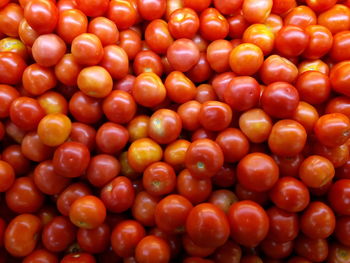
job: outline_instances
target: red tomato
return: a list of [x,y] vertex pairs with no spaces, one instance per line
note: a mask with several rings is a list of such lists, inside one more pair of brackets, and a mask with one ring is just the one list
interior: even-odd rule
[[266,213],[262,207],[256,203],[252,201],[240,201],[233,204],[228,212],[228,218],[231,230],[231,237],[238,243],[245,246],[253,247],[259,244],[266,236],[268,232],[269,226],[269,221],[268,217]]

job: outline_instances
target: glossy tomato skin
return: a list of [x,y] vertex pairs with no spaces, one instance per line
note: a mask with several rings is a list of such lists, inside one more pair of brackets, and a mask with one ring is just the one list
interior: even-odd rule
[[350,258],[349,249],[348,247],[341,244],[335,243],[334,244],[330,244],[328,257],[328,261],[331,263],[339,262],[340,263],[347,262]]
[[209,139],[198,139],[190,145],[186,154],[185,164],[187,169],[195,176],[200,179],[206,179],[211,177],[215,175],[221,167],[223,165],[224,159],[223,153],[219,145],[213,141]]
[[166,241],[160,238],[153,235],[148,235],[143,238],[136,246],[135,255],[137,262],[143,263],[155,261],[153,262],[167,263],[170,259],[170,248]]
[[154,213],[155,213],[156,206],[160,200],[160,197],[155,197],[144,191],[140,191],[136,196],[132,208],[132,214],[135,219],[144,226],[156,226]]
[[70,244],[74,241],[76,233],[76,229],[74,225],[70,221],[68,218],[61,216],[57,216],[50,221],[43,229],[42,236],[42,242],[46,249],[52,252],[60,252],[66,250]]
[[40,219],[36,216],[29,214],[21,214],[12,219],[8,225],[5,232],[4,239],[4,244],[7,251],[12,255],[17,257],[21,257],[29,255],[34,249],[37,243],[35,236],[38,235],[41,228],[41,223]]
[[92,230],[80,228],[77,233],[77,240],[79,245],[84,251],[88,251],[90,253],[101,253],[107,250],[110,243],[110,227],[105,223],[100,226]]
[[150,118],[148,126],[148,136],[154,140],[158,143],[163,144],[168,144],[172,142],[178,138],[180,134],[182,127],[181,119],[179,115],[174,111],[167,109],[160,109],[155,111]]
[[88,20],[85,14],[81,11],[77,9],[68,9],[68,10],[61,11],[58,18],[57,29],[57,33],[67,44],[71,44],[74,38],[82,34],[87,32],[88,24]]
[[115,123],[109,122],[105,122],[107,123],[102,124],[97,131],[96,136],[96,145],[101,152],[108,154],[115,154],[119,152],[124,148],[128,141],[129,137],[129,135],[127,129],[123,126]]
[[90,153],[87,147],[83,144],[76,142],[66,142],[62,144],[55,150],[53,158],[53,164],[55,172],[60,175],[64,177],[77,177],[81,176],[86,169],[90,160]]
[[328,198],[331,208],[337,213],[343,215],[349,215],[350,213],[350,212],[346,204],[349,197],[348,193],[348,189],[350,185],[350,180],[346,179],[343,179],[336,181],[331,187],[328,193]]
[[50,252],[44,249],[37,249],[23,259],[23,262],[25,263],[29,263],[37,261],[42,261],[52,263],[58,263],[59,261],[59,260],[56,254]]
[[301,235],[295,240],[295,250],[298,255],[304,257],[309,260],[313,262],[321,262],[325,260],[327,258],[328,254],[328,244],[327,240],[323,239],[311,239],[305,236]]
[[58,20],[58,10],[56,6],[52,1],[44,0],[34,0],[36,1],[31,1],[25,6],[24,11],[24,17],[28,23],[37,33],[42,34],[49,33],[53,32],[57,24]]
[[290,212],[285,211],[275,206],[269,208],[266,212],[269,218],[270,225],[268,234],[266,238],[280,242],[286,242],[294,240],[297,236],[299,232],[299,219],[298,214]]
[[296,121],[292,120],[280,120],[274,124],[271,130],[268,140],[268,144],[271,152],[279,156],[295,156],[300,153],[301,153],[305,146],[307,138],[307,134],[303,126]]
[[1,52],[0,55],[0,61],[1,71],[0,69],[1,84],[7,84],[12,85],[17,84],[21,81],[22,75],[27,65],[26,64],[24,60],[20,55],[10,52]]
[[82,252],[78,253],[70,253],[64,256],[60,262],[61,263],[96,263],[96,261],[95,257],[88,253],[85,253]]
[[33,179],[30,177],[20,177],[15,180],[10,189],[6,193],[5,197],[7,206],[13,211],[17,213],[33,213],[37,211],[42,207],[44,200],[44,196],[42,192],[38,188],[35,184]]
[[241,159],[237,166],[237,178],[239,183],[244,187],[249,190],[261,192],[267,191],[271,189],[277,181],[279,177],[279,169],[275,161],[269,156],[265,154],[261,153],[252,153],[247,155]]
[[72,223],[77,226],[83,228],[89,229],[93,229],[101,225],[104,221],[106,217],[106,208],[103,202],[98,198],[92,195],[88,195],[79,198],[74,201],[71,206],[69,210],[69,217]]
[[292,84],[298,76],[298,70],[295,64],[286,58],[275,54],[273,54],[265,59],[259,71],[260,76],[264,84],[268,85],[274,82],[281,81],[287,82]]
[[119,223],[113,230],[111,236],[111,242],[113,250],[118,256],[125,257],[130,257],[134,255],[135,249],[140,240],[144,238],[146,234],[144,227],[138,222],[133,220],[126,220]]
[[88,16],[92,17],[96,17],[104,14],[106,11],[108,7],[108,1],[104,0],[87,1],[85,0],[76,0],[77,6],[82,12]]
[[260,102],[263,110],[272,117],[279,118],[288,118],[292,117],[298,105],[299,101],[299,96],[298,92],[296,88],[290,84],[285,82],[274,82],[266,87],[263,92],[261,98]]
[[209,131],[219,131],[224,129],[228,127],[230,124],[232,120],[232,111],[228,104],[216,101],[207,101],[202,104],[199,114],[199,121],[203,128]]
[[200,23],[199,28],[200,33],[203,38],[207,40],[212,41],[219,39],[223,39],[227,36],[229,31],[229,27],[228,23],[226,19],[217,9],[213,8],[208,8],[202,11],[199,18]]
[[133,204],[135,196],[135,192],[132,186],[132,182],[127,178],[123,176],[118,176],[111,181],[102,188],[101,193],[101,201],[106,205],[107,210],[115,213],[119,213],[125,211],[130,208]]
[[[228,212],[228,218],[231,230],[230,236],[238,243],[245,246],[253,247],[260,243],[267,235],[269,227],[269,221],[268,217],[266,213],[262,207],[256,203],[252,201],[240,201],[233,204]],[[244,218],[248,218],[251,220],[244,220]]]
[[332,234],[335,228],[336,220],[335,216],[333,212],[330,207],[325,204],[321,202],[315,201],[317,202],[311,202],[308,207],[303,213],[300,219],[300,227],[302,232],[309,237],[314,239],[321,238],[321,239],[326,238]]
[[10,3],[0,8],[1,9],[0,14],[0,32],[1,32],[6,35],[12,37],[16,37],[19,35],[18,31],[20,23],[23,17],[23,10],[18,4],[14,3]]
[[209,203],[203,203],[194,207],[190,212],[187,218],[186,223],[186,230],[189,236],[193,241],[196,244],[202,247],[217,247],[223,245],[227,241],[230,232],[229,227],[229,223],[225,214],[223,211],[214,205]]
[[272,189],[269,194],[272,201],[276,206],[289,212],[299,212],[305,209],[309,203],[310,197],[309,191],[305,185],[300,181],[292,177],[281,177],[277,182]]

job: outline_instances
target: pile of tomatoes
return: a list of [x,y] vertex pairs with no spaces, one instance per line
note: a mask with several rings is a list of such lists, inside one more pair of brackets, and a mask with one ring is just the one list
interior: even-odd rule
[[144,263],[182,262],[187,263],[310,263],[315,262],[350,263],[350,1],[330,0],[0,0],[0,262],[49,263],[133,262]]

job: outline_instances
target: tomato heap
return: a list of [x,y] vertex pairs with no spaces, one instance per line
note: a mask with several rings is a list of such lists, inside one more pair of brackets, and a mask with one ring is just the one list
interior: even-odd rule
[[0,262],[49,263],[90,262],[115,263],[119,262],[250,263],[255,262],[278,263],[306,263],[311,262],[350,263],[350,1],[334,0],[0,0]]

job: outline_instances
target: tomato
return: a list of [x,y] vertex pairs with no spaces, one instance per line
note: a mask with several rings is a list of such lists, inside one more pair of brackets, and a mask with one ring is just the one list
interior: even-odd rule
[[310,199],[310,195],[308,190],[304,183],[292,177],[281,177],[276,183],[271,190],[269,194],[272,202],[278,207],[289,212],[299,212],[305,209],[309,203]]
[[43,193],[49,195],[53,195],[60,194],[68,186],[70,182],[70,178],[65,178],[55,173],[53,165],[51,160],[46,160],[48,161],[44,161],[37,165],[34,171],[34,177],[33,175],[34,182],[37,188]]
[[104,53],[102,60],[100,61],[100,65],[106,69],[109,73],[113,79],[120,79],[126,76],[128,72],[129,68],[129,63],[128,59],[127,54],[122,48],[116,45],[110,44],[112,45],[105,46],[104,49],[103,53]]
[[228,262],[235,263],[239,263],[242,255],[242,251],[240,247],[234,242],[230,240],[228,240],[225,244],[217,249],[214,254],[213,257],[214,261],[220,263],[230,263]]
[[350,28],[350,11],[348,7],[344,5],[338,4],[334,5],[334,6],[320,14],[318,18],[318,24],[319,24],[326,27],[330,30],[332,34],[335,34],[342,31],[347,30]]
[[57,81],[53,70],[49,68],[42,66],[38,64],[32,64],[25,69],[22,76],[23,87],[29,94],[36,95],[41,95],[45,93],[47,91],[55,87],[57,83]]
[[66,177],[78,177],[82,175],[85,171],[87,167],[90,160],[90,153],[88,149],[84,144],[76,142],[65,142],[55,149],[53,160],[53,164],[55,172],[59,175]]
[[347,76],[350,69],[350,66],[349,61],[343,61],[333,66],[330,72],[329,79],[330,77],[331,86],[333,90],[344,95],[348,96],[349,94],[346,87],[347,87],[349,80]]
[[241,159],[237,166],[237,178],[239,183],[246,189],[254,191],[263,192],[271,189],[277,181],[279,176],[279,169],[275,161],[269,156],[265,154],[259,153],[252,153],[247,155]]
[[19,55],[12,52],[1,52],[0,55],[0,74],[1,84],[6,84],[13,85],[17,84],[21,81],[22,75],[27,66],[23,58]]
[[336,224],[334,234],[338,241],[344,245],[347,246],[350,244],[350,239],[349,230],[350,218],[347,216],[341,216],[336,219]]
[[268,217],[266,213],[261,206],[256,203],[252,201],[240,201],[233,204],[230,208],[228,212],[228,219],[230,226],[231,231],[230,234],[233,240],[242,245],[250,247],[253,247],[260,243],[266,236],[268,232],[269,226],[269,221]]
[[138,243],[145,237],[146,233],[144,228],[139,222],[132,220],[125,220],[117,225],[113,230],[111,236],[111,242],[113,250],[116,254],[122,257],[130,257],[134,255],[135,249]]
[[163,144],[167,144],[177,139],[180,134],[182,126],[180,116],[174,111],[166,109],[161,109],[154,112],[150,118],[148,126],[148,136],[150,137],[158,143]]
[[188,149],[186,154],[185,163],[186,167],[189,171],[194,176],[200,179],[206,179],[211,177],[215,175],[219,170],[223,164],[224,160],[223,152],[218,144],[213,141],[209,139],[200,139],[191,143]]
[[0,117],[3,118],[7,117],[9,114],[10,107],[13,101],[20,96],[19,92],[14,87],[7,85],[0,84]]
[[170,249],[168,244],[162,239],[153,235],[148,235],[141,239],[141,240],[137,245],[135,251],[135,257],[137,261],[138,262],[143,263],[150,262],[154,262],[165,263],[169,261],[170,257]]
[[69,215],[69,211],[72,204],[75,200],[81,197],[92,194],[91,193],[91,189],[90,191],[89,187],[82,183],[74,183],[70,185],[64,190],[64,191],[59,194],[57,201],[57,207],[59,211],[62,215],[67,216]]
[[4,38],[1,40],[0,41],[0,51],[3,52],[10,52],[15,53],[19,55],[24,59],[26,59],[28,55],[27,49],[25,45],[19,40],[15,38],[7,37],[9,38]]
[[14,3],[10,3],[1,8],[0,13],[0,32],[10,37],[18,37],[19,33],[18,31],[20,23],[23,17],[23,10],[18,4]]
[[4,244],[7,251],[12,255],[18,257],[23,257],[28,255],[35,249],[37,242],[37,236],[41,228],[41,223],[40,219],[36,216],[29,214],[21,214],[12,219],[8,225],[5,232],[4,239]]
[[54,218],[48,223],[44,227],[41,235],[42,237],[42,242],[46,249],[52,252],[60,252],[66,250],[71,243],[75,240],[76,230],[75,226],[70,222],[68,218],[62,216],[58,216]]
[[331,208],[337,213],[341,214],[342,215],[349,215],[350,213],[350,212],[346,204],[347,204],[347,200],[349,199],[348,193],[348,189],[350,185],[350,180],[346,179],[342,179],[337,181],[330,187],[330,189],[328,193],[328,197]]
[[29,263],[37,261],[42,261],[50,263],[59,263],[58,258],[55,254],[43,249],[37,249],[23,259],[23,262],[25,263]]
[[135,219],[140,223],[145,226],[154,226],[156,225],[155,220],[155,211],[157,204],[160,200],[160,198],[158,197],[153,196],[143,190],[136,195],[132,208],[132,214]]
[[197,90],[195,100],[199,102],[199,103],[203,103],[209,101],[213,101],[218,100],[217,96],[211,84],[200,84],[197,88]]
[[97,64],[102,60],[103,56],[104,53],[102,44],[100,40],[96,35],[89,33],[83,33],[74,38],[71,45],[71,52],[72,54],[79,64],[87,65],[88,66],[92,66]]
[[335,216],[333,212],[330,207],[325,204],[321,202],[315,201],[317,202],[311,202],[307,209],[303,213],[300,219],[300,228],[303,233],[307,236],[314,239],[321,239],[326,238],[332,234],[335,228]]
[[65,142],[69,136],[71,129],[71,122],[69,118],[65,115],[61,113],[56,113],[52,114],[49,114],[39,121],[37,132],[38,130],[38,135],[42,143],[46,145],[51,147],[58,146]]
[[113,21],[104,17],[97,17],[93,19],[89,22],[88,28],[88,32],[93,34],[99,37],[103,46],[114,44],[119,40],[119,31],[117,27]]
[[275,41],[275,47],[278,52],[282,55],[287,57],[291,57],[298,56],[304,52],[304,51],[307,47],[309,43],[309,35],[302,28],[295,26],[287,25],[289,26],[285,26],[277,33]]
[[106,215],[106,208],[102,201],[98,198],[92,195],[86,195],[75,200],[72,204],[69,210],[69,217],[73,224],[79,227],[89,229],[93,229],[99,226],[104,222]]
[[119,213],[127,210],[132,206],[134,201],[135,193],[132,183],[129,179],[123,176],[118,176],[112,180],[102,188],[101,193],[101,199],[108,211]]
[[173,69],[178,71],[185,72],[189,70],[194,66],[196,65],[199,60],[200,56],[200,53],[198,48],[193,41],[189,39],[182,38],[176,40],[168,47],[166,55],[170,65],[174,68]]
[[123,126],[111,122],[107,122],[102,125],[101,125],[97,131],[96,136],[96,144],[99,150],[104,153],[109,154],[114,154],[119,152],[124,148],[128,141],[129,137],[127,129]]
[[94,229],[88,229],[80,228],[77,233],[77,240],[79,245],[83,250],[88,252],[91,253],[101,253],[107,250],[110,242],[110,227],[106,224],[102,224],[102,225]]
[[177,190],[179,194],[185,197],[193,204],[197,204],[206,200],[210,195],[212,188],[212,184],[210,179],[198,179],[192,175],[189,171],[190,170],[184,169],[186,170],[181,171],[177,177]]
[[111,155],[103,154],[99,154],[91,158],[89,165],[87,169],[86,174],[87,178],[92,185],[97,187],[101,187],[105,185],[119,174],[121,169],[119,161],[114,157]]
[[6,203],[9,208],[13,211],[19,214],[28,213],[33,213],[39,210],[42,206],[44,202],[44,195],[38,188],[35,184],[33,179],[30,177],[24,176],[26,177],[20,177],[16,179],[12,185],[8,190],[5,195]]
[[109,2],[108,0],[97,0],[93,1],[81,0],[76,0],[77,6],[82,12],[88,16],[93,17],[99,16],[104,14],[107,10]]
[[91,97],[102,98],[107,97],[112,90],[113,85],[113,81],[111,76],[106,69],[100,66],[90,66],[92,67],[87,67],[81,70],[77,78],[77,83],[78,87],[82,92]]
[[27,5],[25,6],[24,11],[24,17],[28,23],[37,33],[41,34],[45,34],[53,32],[57,24],[58,20],[58,10],[54,2],[47,0],[37,0],[33,1],[29,1]]
[[165,12],[166,8],[166,0],[157,0],[159,1],[151,0],[137,0],[136,3],[137,3],[138,11],[141,17],[146,20],[154,20],[162,17]]
[[141,49],[141,39],[138,33],[131,29],[127,29],[120,32],[119,37],[119,46],[124,49],[127,54],[129,59],[134,59]]
[[239,121],[239,126],[242,132],[247,136],[250,141],[255,143],[259,143],[263,142],[267,140],[270,134],[272,127],[272,121],[270,117],[263,110],[259,109],[253,109],[246,111],[240,116]]
[[72,125],[71,133],[68,140],[72,141],[79,142],[85,145],[91,150],[95,146],[95,142],[96,130],[92,127],[82,123],[76,122],[75,121]]
[[155,73],[152,72],[146,73],[142,73],[136,77],[135,82],[132,89],[132,94],[136,102],[141,105],[145,107],[154,107],[158,105],[163,102],[166,96],[166,89],[162,81]]
[[298,106],[294,114],[293,119],[302,125],[305,129],[308,134],[310,134],[313,130],[314,126],[317,121],[319,117],[319,115],[316,109],[311,105],[303,101],[300,101]]
[[133,5],[131,1],[121,0],[113,0],[109,2],[109,4],[107,12],[107,17],[115,23],[118,29],[126,29],[132,26],[136,23],[137,17],[137,12]]
[[280,120],[274,124],[271,130],[268,140],[268,144],[271,152],[279,156],[294,156],[300,153],[304,148],[306,142],[307,136],[306,132],[303,126],[296,121],[292,120]]
[[247,75],[249,76],[255,74],[259,69],[263,63],[264,57],[263,53],[259,46],[249,43],[243,43],[233,48],[230,54],[229,59],[229,63],[232,71],[239,75]]
[[186,220],[193,206],[190,201],[186,198],[180,195],[174,195],[169,195],[161,200],[156,206],[155,211],[155,221],[159,229],[166,231],[168,233],[175,233],[173,234],[183,233],[185,230],[185,226]]
[[164,69],[164,67],[162,63],[162,59],[158,54],[151,50],[143,50],[139,52],[138,52],[134,59],[133,66],[134,73],[137,75],[147,72],[152,72],[156,74],[161,77],[163,73]]
[[10,189],[13,184],[15,181],[15,172],[11,165],[8,163],[4,161],[0,160],[0,179],[1,177],[0,183],[1,181],[0,188],[0,192],[5,192]]
[[349,131],[349,127],[350,123],[348,117],[340,113],[333,113],[329,114],[326,114],[320,117],[317,121],[314,127],[314,131],[317,139],[323,144],[329,147],[333,147],[341,145],[345,143],[350,135]]
[[310,25],[315,25],[317,22],[317,17],[314,11],[309,7],[305,5],[301,5],[294,8],[285,16],[284,20],[284,24],[286,25],[290,25],[297,26],[303,28],[305,28]]
[[298,105],[299,101],[299,94],[296,88],[290,84],[285,82],[275,82],[268,85],[263,91],[260,102],[263,110],[272,117],[279,118],[291,118],[293,115]]
[[178,71],[172,71],[167,77],[164,83],[165,87],[167,91],[167,96],[173,101],[177,103],[181,103],[182,104],[191,100],[194,99],[195,96],[197,92],[196,88],[192,81],[183,74],[182,72]]
[[320,72],[328,75],[329,73],[329,67],[326,63],[319,59],[315,60],[305,60],[300,63],[299,64],[298,71],[299,69],[299,74],[301,74],[307,71],[312,70],[318,71]]
[[270,258],[277,259],[283,259],[288,257],[293,251],[293,247],[294,243],[293,241],[281,242],[277,242],[273,240],[269,239],[265,239],[261,244],[261,248],[264,254]]
[[295,213],[285,211],[275,206],[269,208],[266,212],[268,216],[270,224],[269,231],[267,237],[268,239],[273,240],[279,242],[286,242],[294,240],[297,236],[299,232],[299,219],[297,214]]
[[247,1],[243,1],[242,11],[243,13],[244,18],[250,23],[260,23],[264,22],[264,21],[270,13],[272,8],[273,2],[272,0],[265,0],[258,2],[257,2],[253,0],[249,0]]
[[305,32],[309,35],[310,39],[310,40],[307,47],[303,53],[303,56],[309,59],[317,59],[322,57],[330,51],[332,47],[333,51],[336,41],[337,43],[336,34],[334,40],[332,34],[326,27],[319,25],[310,25],[305,28]]
[[3,150],[2,155],[2,160],[10,164],[14,170],[16,175],[23,175],[30,172],[31,166],[30,160],[24,156],[20,145],[13,144],[13,145],[7,147]]
[[173,39],[169,31],[168,27],[168,23],[165,21],[160,19],[156,19],[149,23],[145,31],[145,40],[150,49],[157,53],[158,54],[165,54],[167,50],[168,47],[173,43]]
[[223,39],[228,35],[229,31],[229,25],[226,19],[217,9],[213,8],[207,8],[201,12],[199,19],[200,23],[199,24],[199,30],[202,37],[207,40],[212,41],[219,39]]
[[71,44],[73,40],[73,39],[82,34],[87,32],[88,24],[88,20],[85,14],[81,11],[77,9],[70,9],[68,10],[60,11],[57,24],[57,29],[56,29],[58,36],[62,38],[67,44]]
[[37,99],[40,105],[44,110],[46,114],[60,113],[67,114],[68,110],[68,105],[67,101],[60,93],[52,91],[47,91],[39,97]]
[[327,240],[323,239],[311,239],[305,236],[301,235],[295,240],[295,250],[297,254],[313,262],[322,262],[327,258],[328,254],[328,244]]
[[197,14],[193,9],[189,8],[181,8],[174,10],[170,15],[168,21],[168,26],[170,34],[176,39],[182,38],[186,38],[190,39],[194,37],[197,32],[198,31],[200,22]]

